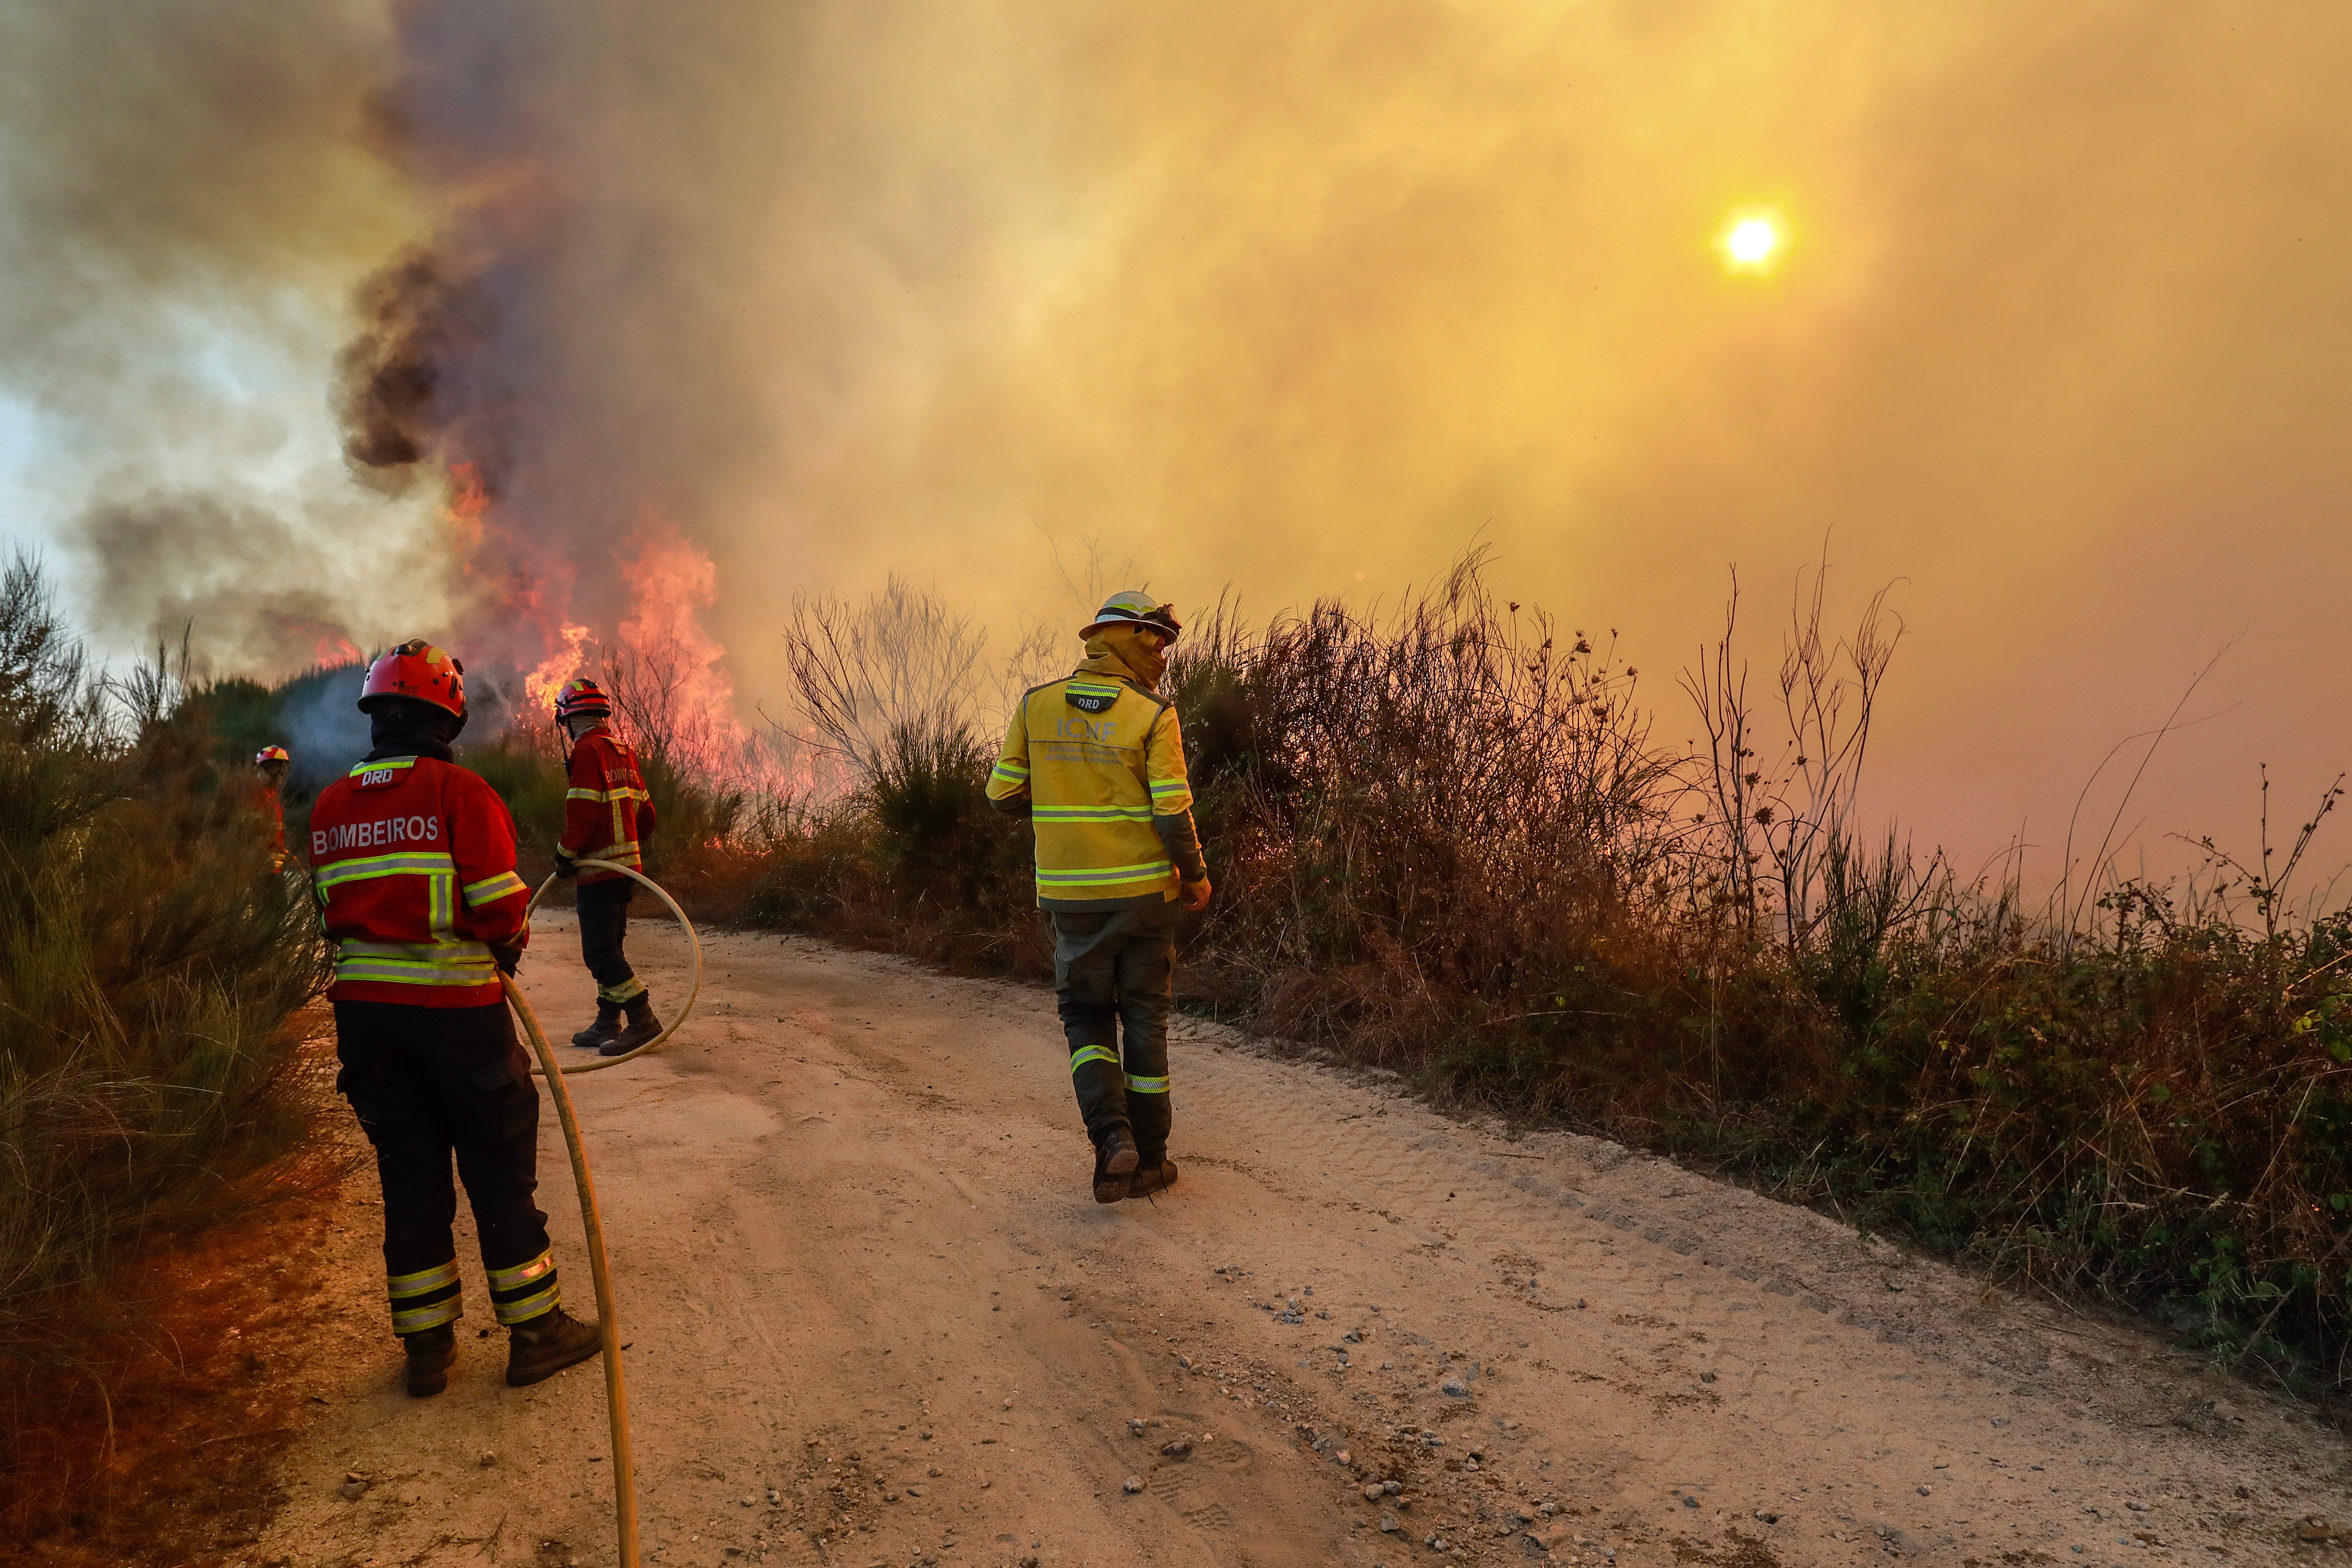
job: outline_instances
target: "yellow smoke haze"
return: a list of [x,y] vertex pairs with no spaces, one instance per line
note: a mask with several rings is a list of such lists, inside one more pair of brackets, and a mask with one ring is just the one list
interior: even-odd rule
[[[2342,109],[2352,14],[2336,3],[1891,5],[1364,0],[1342,5],[682,4],[663,16],[582,0],[545,49],[512,62],[577,212],[553,308],[583,334],[558,400],[595,433],[601,489],[644,488],[719,563],[713,620],[746,702],[781,690],[780,613],[795,589],[860,592],[906,570],[998,626],[1076,610],[1056,570],[1093,543],[1188,609],[1231,585],[1260,614],[1329,593],[1370,600],[1489,543],[1496,585],[1590,630],[1619,629],[1671,742],[1693,732],[1670,677],[1718,626],[1728,566],[1740,567],[1763,677],[1794,573],[1826,547],[1849,605],[1890,578],[1911,629],[1882,712],[1872,803],[1971,856],[2018,832],[2054,847],[2082,782],[2115,742],[2163,718],[2195,669],[2239,638],[2189,711],[2221,715],[2170,742],[2129,814],[2152,847],[2173,828],[2246,837],[2260,760],[2300,799],[2352,760],[2344,732],[2352,349],[2352,119]],[[478,192],[415,167],[418,238]],[[1769,214],[1769,266],[1727,267],[1729,225]],[[341,247],[310,241],[299,255],[359,281]]]

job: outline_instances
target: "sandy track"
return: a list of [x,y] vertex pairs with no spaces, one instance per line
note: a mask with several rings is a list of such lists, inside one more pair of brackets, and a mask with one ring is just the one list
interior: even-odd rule
[[[791,939],[725,933],[711,938],[705,1011],[669,1054],[571,1080],[592,1144],[622,1296],[648,1562],[666,1563],[1396,1564],[1433,1560],[1719,1563],[2276,1562],[2336,1549],[2297,1540],[2305,1517],[2347,1524],[2346,1445],[2287,1406],[2251,1395],[2142,1333],[2019,1300],[1801,1212],[1590,1139],[1504,1136],[1433,1116],[1372,1078],[1269,1058],[1230,1031],[1185,1024],[1173,1056],[1181,1184],[1155,1205],[1096,1205],[1049,996]],[[401,1397],[362,1178],[341,1249],[312,1418],[286,1461],[290,1501],[249,1560],[305,1564],[612,1563],[602,1383],[592,1364],[531,1390],[507,1390],[467,1240],[469,1312],[450,1392],[431,1402]],[[553,921],[525,978],[550,1026],[573,1027],[588,991]],[[576,1208],[551,1114],[541,1170],[575,1309],[589,1310]],[[677,997],[680,944],[651,921],[632,941],[659,998]],[[338,1495],[348,1470],[370,1479],[357,1501]]]

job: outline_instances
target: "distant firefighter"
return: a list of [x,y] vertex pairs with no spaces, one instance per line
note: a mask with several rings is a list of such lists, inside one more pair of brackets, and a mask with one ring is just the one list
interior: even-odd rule
[[1156,692],[1181,626],[1171,608],[1139,591],[1111,595],[1082,633],[1087,656],[1070,677],[1029,690],[1013,713],[987,790],[992,805],[1034,825],[1037,898],[1054,931],[1055,984],[1079,1106],[1095,1152],[1094,1196],[1102,1204],[1156,1193],[1174,1184],[1178,1171],[1167,1153],[1171,1124],[1167,1044],[1178,909],[1205,909],[1213,889],[1194,825],[1183,745],[1174,705]]
[[282,746],[269,744],[256,753],[253,762],[257,782],[255,792],[257,803],[271,825],[271,870],[283,870],[289,862],[284,834],[283,782],[290,767],[290,753]]
[[528,888],[516,872],[516,832],[510,813],[487,781],[454,763],[452,744],[467,720],[462,666],[441,649],[417,639],[394,647],[368,668],[359,705],[371,720],[373,746],[366,758],[323,790],[311,812],[309,853],[328,934],[339,946],[331,998],[342,1069],[338,1081],[376,1151],[383,1200],[384,1253],[394,1332],[405,1342],[408,1394],[426,1397],[446,1388],[461,1294],[454,1237],[453,1155],[471,1205],[496,1321],[509,1328],[508,1384],[532,1384],[599,1352],[599,1330],[565,1314],[543,1213],[534,1205],[539,1096],[503,994],[500,973],[513,973],[527,939]]
[[556,698],[555,714],[568,742],[568,784],[563,831],[555,853],[558,877],[577,882],[577,910],[583,961],[597,983],[597,1014],[592,1025],[572,1036],[572,1044],[609,1057],[625,1054],[655,1040],[662,1032],[645,986],[635,976],[624,953],[629,907],[636,883],[617,872],[578,868],[578,860],[597,859],[642,869],[642,841],[653,834],[656,818],[635,752],[610,729],[611,702],[593,680],[578,678],[565,684]]

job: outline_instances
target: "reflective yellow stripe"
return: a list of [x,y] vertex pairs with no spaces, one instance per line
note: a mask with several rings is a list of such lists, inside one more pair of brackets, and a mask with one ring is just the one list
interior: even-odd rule
[[323,889],[346,882],[397,875],[431,875],[444,872],[455,876],[454,858],[445,852],[409,851],[340,861],[319,868],[314,875],[317,885]]
[[646,994],[646,989],[641,981],[633,976],[629,980],[611,987],[599,986],[596,994],[598,1002],[623,1005]]
[[1189,781],[1181,779],[1153,780],[1150,785],[1150,792],[1155,795],[1181,792],[1189,794]]
[[346,957],[381,958],[430,963],[489,963],[491,957],[488,944],[479,942],[457,941],[425,943],[376,943],[344,938],[340,944],[341,953]]
[[394,1298],[416,1295],[431,1289],[457,1282],[459,1277],[457,1264],[454,1258],[447,1262],[413,1274],[388,1277],[388,1293]]
[[371,943],[347,939],[341,943],[341,955],[335,968],[337,980],[428,985],[480,985],[496,984],[498,972],[486,944],[471,942],[450,942],[428,944]]
[[1129,1073],[1126,1077],[1126,1087],[1129,1091],[1150,1094],[1164,1094],[1170,1092],[1170,1080],[1168,1077],[1139,1077]]
[[347,776],[357,777],[368,773],[388,770],[404,770],[413,767],[418,759],[413,756],[385,759],[376,762],[364,762],[355,765],[350,770]]
[[1095,885],[1148,880],[1173,874],[1172,861],[1163,860],[1123,866],[1064,869],[1036,868],[1036,879],[1041,886]]
[[496,1319],[500,1324],[509,1326],[528,1321],[544,1313],[560,1302],[560,1282],[551,1283],[546,1289],[514,1301],[501,1301],[495,1303]]
[[495,1290],[509,1289],[525,1285],[544,1276],[556,1268],[551,1247],[531,1259],[514,1268],[488,1270],[489,1287]]
[[1150,821],[1153,814],[1150,806],[1105,805],[1079,807],[1034,807],[1032,813],[1033,819],[1045,822],[1066,821],[1072,822]]
[[567,799],[579,799],[603,803],[627,801],[650,802],[649,793],[643,788],[625,787],[609,790],[600,790],[574,787],[567,790]]
[[395,1310],[392,1313],[394,1331],[399,1335],[411,1334],[455,1321],[461,1315],[461,1299],[454,1296],[445,1300],[412,1310]]
[[1115,1049],[1102,1046],[1087,1046],[1074,1054],[1072,1058],[1073,1070],[1089,1062],[1097,1061],[1108,1062],[1116,1067],[1119,1059]]
[[467,886],[464,889],[464,899],[468,907],[474,907],[518,893],[528,893],[529,888],[517,873],[509,871]]
[[441,986],[496,986],[499,974],[494,965],[486,964],[478,969],[438,969],[410,965],[394,965],[383,961],[354,961],[337,963],[335,973],[337,981]]

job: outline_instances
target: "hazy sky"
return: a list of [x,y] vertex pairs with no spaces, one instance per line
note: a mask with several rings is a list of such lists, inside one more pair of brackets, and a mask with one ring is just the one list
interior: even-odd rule
[[[1309,8],[1234,4],[677,3],[660,15],[603,0],[275,5],[0,5],[0,527],[53,543],[91,616],[121,641],[191,610],[224,663],[284,664],[325,618],[362,640],[467,618],[482,582],[448,574],[431,484],[356,483],[340,454],[338,354],[363,328],[352,299],[378,269],[425,253],[455,279],[425,447],[440,461],[494,453],[503,489],[492,553],[602,626],[625,610],[614,558],[656,512],[718,562],[712,623],[747,702],[776,689],[778,623],[795,588],[860,592],[906,570],[1000,624],[1069,609],[1052,563],[1097,542],[1185,605],[1233,587],[1266,613],[1320,594],[1391,595],[1482,540],[1507,592],[1623,637],[1672,740],[1690,731],[1670,678],[1718,621],[1728,567],[1741,570],[1763,663],[1793,574],[1827,539],[1847,604],[1892,578],[1910,628],[1885,707],[1874,797],[1923,836],[1979,853],[2015,830],[2054,845],[2081,783],[2115,742],[2164,717],[2193,672],[2231,644],[2134,809],[2147,829],[2250,832],[2258,761],[2299,799],[2352,762],[2344,683],[2352,558],[2352,117],[2342,110],[2352,13],[2336,2],[1887,5],[1367,0]],[[1773,208],[1788,241],[1769,272],[1734,276],[1715,244],[1730,214]]]

